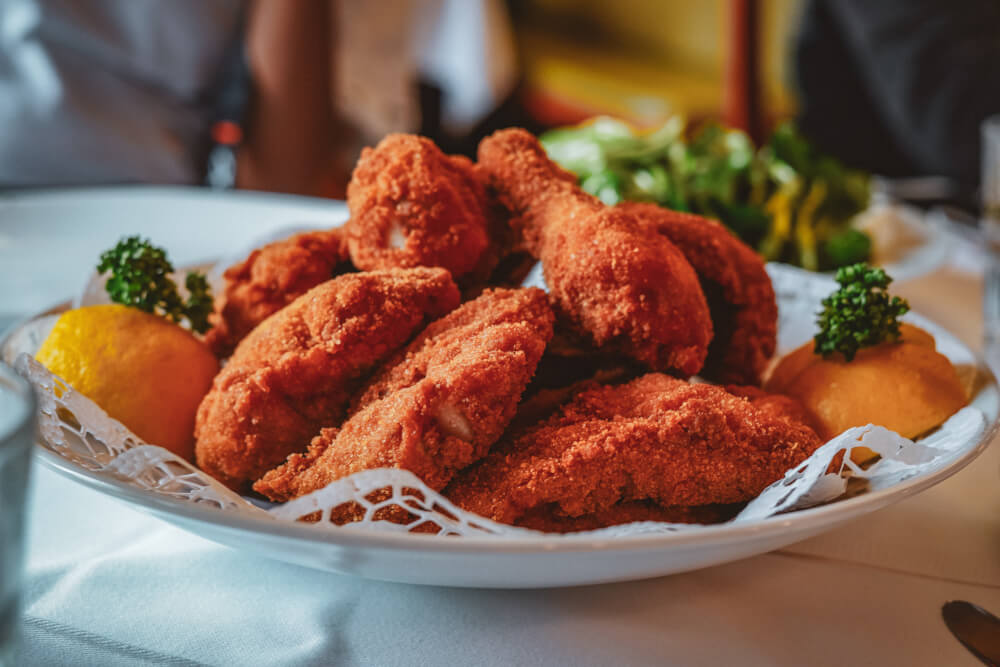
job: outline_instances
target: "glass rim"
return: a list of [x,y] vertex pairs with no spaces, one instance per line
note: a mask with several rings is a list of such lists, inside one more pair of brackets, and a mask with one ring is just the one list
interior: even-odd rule
[[0,422],[0,449],[8,440],[13,438],[31,425],[34,421],[36,405],[36,397],[32,385],[9,365],[0,360],[0,402],[4,401],[4,394],[9,393],[17,397],[13,404],[20,407],[20,412],[16,406],[12,419],[8,425],[5,420]]

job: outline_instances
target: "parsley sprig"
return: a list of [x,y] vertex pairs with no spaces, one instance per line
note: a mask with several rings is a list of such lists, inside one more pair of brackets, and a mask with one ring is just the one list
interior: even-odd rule
[[189,272],[184,280],[188,295],[186,300],[181,298],[176,284],[168,275],[175,270],[164,250],[137,236],[121,239],[114,248],[102,253],[97,269],[100,274],[111,273],[105,287],[112,301],[164,316],[178,323],[186,318],[195,332],[204,333],[209,327],[208,316],[212,311],[213,300],[205,275],[197,272]]
[[898,318],[910,310],[906,300],[888,294],[886,289],[892,280],[881,268],[872,268],[863,262],[838,269],[835,278],[840,287],[822,302],[824,308],[818,315],[819,332],[814,338],[814,352],[827,357],[840,352],[848,362],[852,360],[859,349],[898,339],[900,334]]

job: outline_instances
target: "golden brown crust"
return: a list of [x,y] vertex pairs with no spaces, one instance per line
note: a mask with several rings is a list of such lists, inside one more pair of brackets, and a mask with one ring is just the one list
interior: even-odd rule
[[399,389],[409,387],[432,372],[456,370],[464,377],[474,374],[478,365],[455,362],[462,355],[484,356],[493,348],[504,349],[503,335],[508,332],[507,326],[523,327],[526,334],[541,341],[543,346],[552,338],[553,315],[543,292],[537,288],[487,289],[483,294],[429,325],[405,348],[393,356],[366,384],[352,405],[352,412],[356,412]]
[[441,489],[455,473],[483,456],[507,425],[552,333],[552,314],[542,291],[536,289],[491,290],[428,326],[404,351],[397,355],[368,384],[357,399],[351,416],[338,431],[326,430],[313,442],[307,455],[292,455],[284,465],[269,472],[253,488],[275,500],[285,500],[314,491],[337,479],[368,468],[397,467],[410,470],[432,488]]
[[608,207],[578,188],[573,177],[548,159],[536,138],[524,130],[509,128],[484,139],[479,148],[479,164],[503,204],[515,214],[514,225],[528,249],[543,262],[545,279],[556,311],[597,346],[619,351],[657,370],[672,370],[691,376],[702,367],[713,332],[708,307],[694,270],[681,253],[669,240],[642,227],[628,211]]
[[196,456],[199,467],[234,489],[245,489],[255,479],[293,452],[304,448],[321,427],[338,423],[362,376],[403,344],[429,320],[458,306],[458,291],[445,269],[420,269],[347,274],[315,287],[260,324],[241,342],[199,408],[196,423]]
[[475,175],[474,165],[465,157],[445,155],[431,140],[414,135],[392,134],[385,137],[376,147],[363,149],[347,189],[347,202],[352,216],[346,225],[348,249],[354,264],[363,270],[433,266],[446,268],[458,280],[479,269],[489,253],[491,224],[489,206],[484,186]]
[[619,206],[668,239],[681,251],[701,279],[711,312],[714,335],[701,376],[717,382],[760,385],[762,373],[776,348],[777,322],[777,307],[773,288],[761,257],[718,222],[690,214],[672,211],[650,203],[626,203]]
[[597,388],[580,393],[556,415],[513,441],[501,441],[485,459],[457,476],[443,493],[460,507],[503,523],[517,523],[521,517],[539,507],[549,506],[557,515],[573,518],[605,511],[619,503],[646,499],[665,507],[739,503],[749,500],[805,458],[821,443],[810,427],[774,415],[714,385],[689,383],[654,372],[622,386]]
[[746,398],[757,408],[773,417],[785,419],[794,424],[805,424],[820,436],[821,432],[819,425],[803,403],[793,397],[776,393],[771,393],[755,386],[727,385],[726,390],[735,396]]
[[312,288],[350,269],[344,234],[341,228],[328,230],[310,231],[268,244],[253,251],[245,260],[225,270],[225,290],[216,298],[215,311],[209,318],[213,326],[204,339],[218,357],[229,356],[238,343],[263,320]]

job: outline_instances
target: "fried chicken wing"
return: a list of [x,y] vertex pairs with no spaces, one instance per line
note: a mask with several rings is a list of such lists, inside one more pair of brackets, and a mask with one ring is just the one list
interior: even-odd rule
[[701,375],[708,379],[724,383],[760,384],[762,372],[775,350],[777,329],[777,307],[773,288],[761,257],[718,222],[690,214],[672,211],[650,203],[629,203],[618,205],[646,225],[667,238],[682,252],[699,277],[710,308],[714,334]]
[[519,524],[541,515],[554,525],[559,518],[602,517],[601,522],[617,524],[615,508],[625,502],[622,520],[635,516],[633,501],[650,501],[665,508],[740,503],[749,500],[805,458],[821,443],[810,427],[759,408],[746,398],[735,396],[718,386],[690,383],[653,372],[624,385],[597,388],[580,393],[556,415],[513,440],[499,442],[485,459],[464,471],[444,490],[444,495],[463,508],[499,522]]
[[310,289],[350,269],[346,244],[342,228],[302,233],[271,243],[253,251],[245,260],[227,269],[224,275],[226,285],[223,293],[216,298],[215,311],[210,317],[213,327],[204,338],[218,357],[226,357],[231,353],[240,340],[262,321]]
[[347,202],[352,216],[346,225],[348,249],[355,265],[364,270],[422,266],[446,267],[458,281],[474,272],[486,273],[498,259],[491,254],[492,210],[483,183],[476,177],[474,164],[465,157],[445,155],[430,139],[413,135],[390,134],[375,147],[363,149],[347,189]]
[[688,376],[698,372],[703,364],[712,335],[711,315],[694,270],[679,250],[666,237],[642,227],[628,210],[606,206],[577,186],[575,177],[550,161],[535,137],[523,130],[508,128],[482,140],[477,162],[501,201],[516,216],[513,223],[528,250],[542,261],[545,279],[556,311],[597,346],[622,352],[656,370],[672,370]]
[[313,288],[263,322],[244,338],[202,402],[196,418],[196,459],[199,467],[232,488],[241,490],[295,451],[303,450],[321,428],[338,424],[363,376],[401,347],[428,322],[458,306],[459,292],[446,270],[421,268],[342,275]]
[[274,500],[285,500],[309,493],[353,472],[378,467],[400,467],[416,473],[430,488],[442,489],[455,473],[485,455],[514,415],[519,400],[551,336],[553,315],[543,292],[537,289],[490,290],[431,324],[378,372],[361,392],[351,415],[339,430],[325,429],[312,443],[307,453],[292,455],[284,465],[266,474],[253,488]]

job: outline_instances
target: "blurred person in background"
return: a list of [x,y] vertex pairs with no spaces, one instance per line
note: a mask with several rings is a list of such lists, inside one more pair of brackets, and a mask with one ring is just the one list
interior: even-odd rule
[[137,183],[197,184],[212,176],[212,146],[219,143],[236,147],[235,184],[240,187],[319,195],[340,195],[359,147],[393,131],[422,131],[457,146],[509,99],[517,77],[509,20],[501,0],[390,0],[373,4],[360,0],[312,0],[308,2],[221,0],[0,0],[0,187]]
[[200,168],[207,150],[216,90],[228,59],[237,57],[245,7],[241,0],[178,0],[171,2],[151,0],[0,0],[0,183],[5,186],[62,185],[135,182],[190,183],[200,181]]
[[297,3],[260,0],[251,9],[247,33],[247,52],[254,88],[246,126],[247,143],[239,153],[237,186],[295,192],[298,184],[311,183],[307,194],[341,195],[362,146],[372,145],[390,132],[418,132],[433,139],[446,151],[473,155],[478,139],[489,130],[524,121],[514,102],[518,75],[511,25],[502,0],[336,0],[329,2]]
[[891,177],[944,176],[954,182],[958,199],[974,207],[972,193],[980,179],[980,125],[984,119],[1000,112],[1000,4],[994,0],[807,0],[804,5],[800,29],[794,46],[801,129],[821,147],[849,164]]

